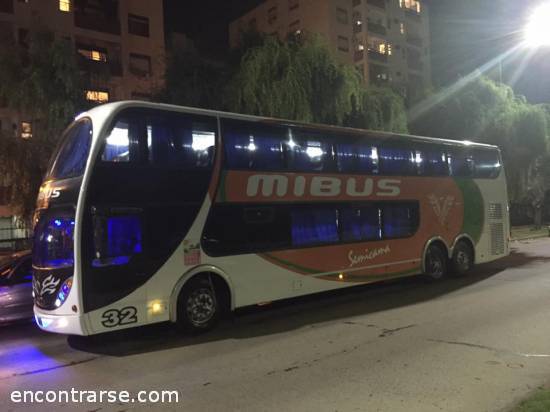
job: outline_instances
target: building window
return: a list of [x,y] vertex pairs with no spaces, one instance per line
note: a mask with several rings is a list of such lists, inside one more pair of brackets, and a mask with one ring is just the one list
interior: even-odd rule
[[405,33],[405,24],[402,22],[400,22],[400,32],[403,36]]
[[338,50],[346,52],[350,51],[349,50],[349,41],[347,37],[342,36],[338,36],[337,43]]
[[128,30],[129,34],[137,35],[145,37],[149,37],[149,19],[145,17],[129,14],[128,17]]
[[421,6],[419,1],[417,0],[400,0],[400,7],[404,9],[415,11],[416,13],[420,13],[421,11]]
[[71,10],[71,1],[69,0],[59,0],[59,10],[63,12],[70,12]]
[[136,76],[141,77],[146,77],[151,75],[151,59],[149,56],[138,54],[130,53],[129,64],[129,71]]
[[31,122],[24,121],[22,122],[21,123],[21,130],[20,137],[24,139],[28,139],[32,138],[32,126]]
[[289,3],[289,10],[293,10],[298,8],[299,6],[299,0],[289,0],[288,5]]
[[337,8],[336,11],[336,13],[337,21],[342,24],[348,24],[348,14],[346,10],[341,8]]
[[105,91],[91,90],[86,90],[86,99],[89,101],[100,103],[105,103],[109,101],[109,92]]
[[104,50],[91,48],[84,46],[77,46],[77,53],[82,56],[88,60],[90,60],[98,62],[107,62],[107,52]]
[[392,49],[390,44],[388,43],[383,39],[372,36],[371,35],[368,39],[368,50],[374,52],[381,54],[387,55],[391,55],[392,53]]
[[277,19],[277,8],[276,6],[271,8],[268,11],[268,22],[269,24],[273,24]]

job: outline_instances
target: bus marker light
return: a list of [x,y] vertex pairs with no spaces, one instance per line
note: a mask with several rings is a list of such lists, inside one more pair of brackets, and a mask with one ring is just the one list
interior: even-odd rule
[[156,301],[151,301],[149,304],[150,311],[153,315],[157,315],[163,313],[166,309],[166,308],[163,302],[159,300],[154,300]]

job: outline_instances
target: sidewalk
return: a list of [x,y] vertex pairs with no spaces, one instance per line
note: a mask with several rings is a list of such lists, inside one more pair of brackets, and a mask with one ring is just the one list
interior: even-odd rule
[[511,228],[511,240],[521,240],[532,239],[536,238],[549,237],[550,232],[548,225],[543,225],[540,229],[536,230],[531,226],[517,226]]

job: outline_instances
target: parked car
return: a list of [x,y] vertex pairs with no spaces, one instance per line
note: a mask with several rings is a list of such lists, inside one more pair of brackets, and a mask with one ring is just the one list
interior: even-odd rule
[[2,257],[0,257],[0,324],[4,324],[26,319],[31,319],[33,315],[32,276],[32,258],[31,251],[27,250]]

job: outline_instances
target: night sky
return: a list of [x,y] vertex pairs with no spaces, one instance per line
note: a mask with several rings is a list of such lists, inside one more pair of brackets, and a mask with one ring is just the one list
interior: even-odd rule
[[[467,74],[521,41],[521,30],[533,6],[543,0],[427,0],[431,5],[432,57],[434,84],[438,86],[445,86],[462,76]],[[165,22],[168,30],[183,32],[193,39],[201,52],[211,55],[221,55],[227,50],[228,32],[227,26],[229,22],[261,2],[261,0],[165,0]],[[515,58],[504,63],[504,80],[513,86],[517,93],[524,93],[531,102],[550,102],[550,51],[540,51],[529,58],[530,51],[520,50]],[[522,61],[527,61],[528,65],[518,77],[515,74]]]

